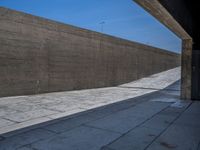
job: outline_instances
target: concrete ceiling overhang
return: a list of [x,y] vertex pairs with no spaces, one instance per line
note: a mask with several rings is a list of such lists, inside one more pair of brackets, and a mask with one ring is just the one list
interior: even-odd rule
[[192,40],[192,38],[184,29],[176,20],[166,9],[158,0],[132,0],[134,1],[144,8],[147,11],[158,20],[174,33],[180,38],[183,40]]

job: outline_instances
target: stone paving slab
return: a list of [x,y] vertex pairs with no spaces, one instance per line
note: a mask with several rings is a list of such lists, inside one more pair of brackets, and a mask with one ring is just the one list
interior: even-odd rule
[[197,150],[199,142],[200,142],[200,128],[194,128],[182,125],[173,125],[168,129],[152,144],[146,149],[149,150],[167,150],[171,149],[180,150]]
[[[16,123],[12,125],[6,126],[2,128],[0,128],[0,133],[5,133],[0,135],[3,135],[5,137],[10,137],[14,135],[16,135],[20,133],[22,133],[26,131],[30,131],[29,130],[37,128],[37,127],[41,125],[42,124],[38,124],[38,122],[43,122],[44,124],[47,123],[47,125],[49,121],[51,121],[53,120],[46,117],[42,117],[40,118],[32,119],[28,121],[19,123]],[[36,124],[36,127],[35,126]],[[14,132],[11,132],[12,131]]]
[[60,133],[66,131],[67,131],[74,128],[86,123],[90,121],[92,121],[98,119],[98,116],[93,116],[89,114],[84,114],[86,115],[81,115],[73,118],[69,118],[64,120],[62,120],[56,123],[48,125],[44,127],[43,128],[53,132]]
[[17,123],[15,122],[1,118],[0,119],[0,128],[3,127],[11,125]]
[[[180,79],[180,67],[156,74],[134,82],[128,83],[128,86],[135,87],[138,85],[146,87],[144,89],[138,88],[139,89],[128,88],[124,86],[110,87],[105,88],[91,89],[75,91],[59,92],[42,94],[36,95],[24,96],[8,97],[0,98],[0,119],[5,119],[15,123],[13,124],[7,124],[6,128],[4,125],[6,123],[2,121],[0,123],[0,134],[14,130],[21,128],[48,121],[50,120],[68,116],[78,113],[102,107],[108,105],[117,103],[140,96],[158,91],[158,90],[166,88],[167,86]],[[153,89],[148,87],[156,87],[159,81],[159,89]]]
[[31,147],[36,149],[39,150],[90,150],[88,149],[95,150],[99,150],[102,146],[103,145],[107,145],[107,144],[120,136],[120,134],[103,130],[98,129],[94,128],[86,127],[87,126],[82,126],[75,129],[55,136],[46,140],[38,142],[33,143],[26,147]]
[[[112,143],[107,146],[106,147],[113,150],[144,150],[147,145],[148,144],[149,144],[153,141],[155,137],[159,135],[161,133],[158,130],[150,128],[142,127],[138,127],[138,128],[128,133]],[[102,149],[104,150],[106,148]]]
[[0,150],[13,150],[18,148],[22,146],[23,145],[24,145],[38,141],[39,141],[43,139],[48,138],[54,135],[55,135],[55,134],[49,131],[41,129],[37,129],[35,130],[30,131],[23,133],[19,134],[9,138],[9,140],[4,140],[0,141]]
[[90,127],[98,128],[111,131],[119,133],[123,133],[122,134],[126,132],[139,125],[146,120],[146,118],[140,117],[135,117],[137,116],[133,117],[134,116],[130,117],[125,117],[116,115],[113,115],[106,117],[102,119],[86,124]]
[[88,125],[90,126],[99,128],[113,131],[121,133],[124,133],[130,130],[139,125],[152,116],[156,114],[165,108],[169,106],[169,104],[163,103],[148,102],[144,102],[134,107],[128,108],[130,109],[123,110],[109,116],[95,121],[87,124]]
[[168,127],[173,120],[176,120],[174,119],[178,117],[176,116],[171,116],[159,114],[155,116],[151,119],[146,122],[143,126],[146,127],[155,129],[159,131],[162,131]]
[[8,119],[12,121],[18,122],[18,123],[26,121],[33,119],[42,117],[58,113],[58,112],[50,110],[44,109],[37,109],[33,111],[22,112],[15,114],[11,114],[4,117],[4,118]]

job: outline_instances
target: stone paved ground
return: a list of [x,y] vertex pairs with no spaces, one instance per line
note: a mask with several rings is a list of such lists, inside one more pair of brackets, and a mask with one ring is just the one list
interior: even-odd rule
[[0,150],[171,150],[169,149],[178,150],[199,150],[200,142],[200,121],[199,117],[200,113],[200,102],[180,101],[178,97],[179,92],[176,88],[180,85],[179,81],[165,89],[151,93],[138,97],[102,107],[85,112],[80,113],[74,116],[63,118],[52,122],[44,123],[28,129],[24,129],[17,131],[1,135],[0,140]]
[[[113,92],[116,88],[106,88],[93,90],[75,91],[78,98],[87,97],[93,97],[96,103],[105,100],[107,96],[110,103],[108,104],[102,103],[105,106],[97,105],[98,108],[91,107],[76,114],[58,118],[59,115],[52,114],[41,110],[39,113],[35,113],[34,109],[30,110],[34,116],[38,117],[44,113],[48,116],[53,116],[58,119],[39,124],[12,132],[1,134],[0,139],[0,150],[168,150],[172,149],[179,150],[200,150],[200,102],[180,101],[179,99],[180,89],[179,91],[180,82],[178,81],[162,90],[157,90],[162,88],[157,79],[171,83],[175,81],[167,79],[173,75],[174,80],[179,73],[179,69],[175,69],[164,73],[146,78],[130,84],[121,85],[115,92]],[[42,99],[44,104],[49,102],[48,100],[57,96],[55,95],[69,95],[73,97],[74,92],[63,92],[61,93],[53,93],[54,97],[50,94],[44,94],[49,99]],[[27,117],[31,118],[32,115],[22,115],[15,120],[14,114],[12,118],[17,122],[19,118],[23,122]],[[41,100],[41,95],[32,97],[34,97],[35,104],[39,103],[42,105]],[[141,91],[146,91],[139,96],[134,96],[135,90]],[[8,122],[12,119],[7,119],[1,118],[4,122],[8,121],[7,126],[13,126]],[[24,107],[24,112],[27,112],[30,108]],[[152,80],[156,80],[156,86]],[[85,94],[77,94],[82,91]],[[55,107],[52,111],[48,109],[48,112],[54,111]],[[15,98],[20,103],[20,99]],[[54,104],[50,105],[56,107],[56,104]],[[152,85],[148,85],[150,81]],[[116,98],[115,102],[112,98]],[[161,78],[166,73],[165,77]],[[137,83],[137,86],[132,85]],[[120,98],[116,95],[121,95]],[[141,80],[143,84],[139,83]]]
[[[174,69],[157,74],[127,84],[121,85],[117,87],[113,87],[94,89],[74,91],[62,92],[44,94],[28,96],[10,97],[0,98],[0,134],[19,129],[27,127],[44,122],[51,121],[51,120],[71,115],[77,113],[84,112],[88,110],[114,103],[123,101],[127,99],[137,97],[149,93],[157,91],[166,87],[176,81],[180,78],[180,68],[176,68]],[[168,91],[172,93],[174,91]]]

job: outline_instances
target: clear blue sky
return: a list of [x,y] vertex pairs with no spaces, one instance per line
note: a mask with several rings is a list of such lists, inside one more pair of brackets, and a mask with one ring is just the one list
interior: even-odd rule
[[131,0],[0,0],[0,6],[2,6],[35,15],[40,16],[61,22],[95,31],[101,32],[101,27],[100,22],[106,22],[103,26],[103,33],[107,34],[138,42],[143,43],[170,50],[171,51],[180,52],[181,46],[181,40],[175,35],[135,3]]

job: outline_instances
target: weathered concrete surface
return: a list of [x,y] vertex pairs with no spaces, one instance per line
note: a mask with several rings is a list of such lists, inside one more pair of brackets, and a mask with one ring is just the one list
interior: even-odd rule
[[113,86],[128,82],[156,73],[176,67],[180,65],[180,55],[156,48],[133,42],[86,30],[41,18],[19,12],[14,11],[4,8],[0,8],[0,92],[0,96],[5,96],[29,94],[33,94],[47,92],[60,91],[91,88]]
[[[52,93],[29,96],[8,97],[0,98],[0,134],[23,128],[44,122],[64,117],[68,117],[74,114],[87,111],[99,107],[101,107],[124,101],[131,98],[138,97],[150,93],[161,90],[165,88],[176,81],[180,79],[180,68],[176,68],[163,72],[126,84],[121,85],[116,87],[112,87],[95,89],[84,90],[63,92]],[[54,132],[61,132],[67,129],[86,121],[89,121],[97,117],[91,116],[87,118],[80,118],[75,120],[73,124],[69,124],[62,123],[59,128],[52,126],[47,128],[54,130]],[[109,111],[102,112],[98,114],[99,117],[103,117],[109,113],[114,112],[120,109],[129,107],[134,105],[135,101],[130,101],[129,103],[127,102],[122,106],[118,108],[115,106],[114,108],[110,107]],[[167,89],[167,93],[174,96],[178,97],[180,93],[180,89],[174,93],[174,89]],[[126,125],[123,130],[126,130],[130,125],[132,126],[136,121],[140,122],[143,117],[140,117]],[[139,113],[131,111],[130,114],[137,114]],[[106,122],[110,122],[109,118]],[[176,90],[179,87],[175,87]],[[118,120],[116,119],[116,125]],[[154,107],[155,111],[157,109]]]
[[[89,111],[78,114],[70,118],[63,118],[55,122],[51,122],[47,124],[42,124],[35,128],[4,134],[0,136],[0,149],[3,150],[167,150],[171,149],[176,150],[198,150],[200,145],[200,122],[199,118],[200,112],[200,102],[185,101],[181,101],[178,96],[180,93],[180,82],[175,82],[173,85],[161,90],[139,97],[123,101],[123,103],[117,103]],[[134,85],[131,86],[134,88],[125,88],[128,90],[135,90]],[[174,102],[170,100],[174,98]]]

